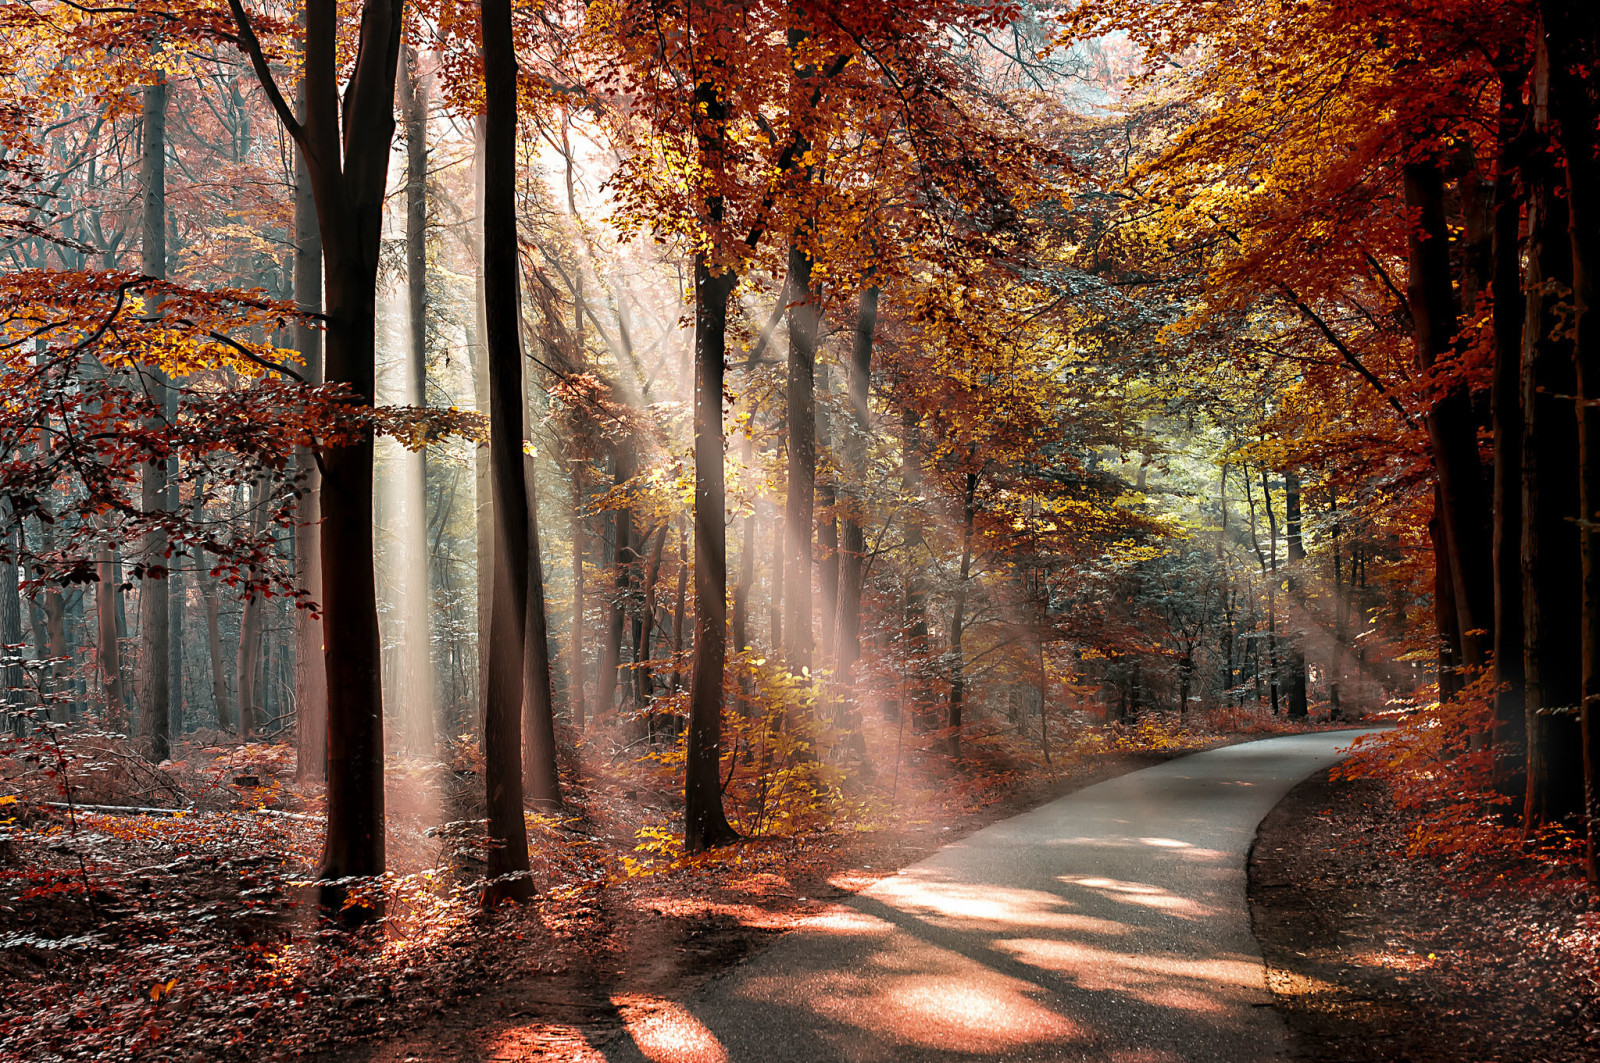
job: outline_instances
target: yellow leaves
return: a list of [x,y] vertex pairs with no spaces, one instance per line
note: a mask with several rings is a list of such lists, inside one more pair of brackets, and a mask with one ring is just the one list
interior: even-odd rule
[[157,982],[152,985],[149,991],[149,1000],[157,1003],[170,996],[174,987],[178,984],[178,979],[174,978],[165,982]]

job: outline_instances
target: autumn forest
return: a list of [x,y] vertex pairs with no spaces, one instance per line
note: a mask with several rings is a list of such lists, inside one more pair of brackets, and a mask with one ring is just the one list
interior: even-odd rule
[[1600,1059],[1600,7],[1578,0],[1081,0],[1057,5],[966,0],[2,0],[0,26],[0,1060],[694,1061],[1043,1059],[1513,1061]]

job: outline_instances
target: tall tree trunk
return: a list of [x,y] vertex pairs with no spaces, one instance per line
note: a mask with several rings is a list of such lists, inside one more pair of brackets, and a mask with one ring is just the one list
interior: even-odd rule
[[1521,389],[1524,306],[1519,235],[1522,211],[1517,192],[1517,170],[1526,115],[1522,94],[1528,73],[1526,65],[1501,69],[1492,240],[1492,320],[1495,343],[1490,399],[1493,448],[1493,523],[1495,719],[1493,735],[1496,786],[1506,797],[1521,797],[1526,754],[1525,681],[1522,566],[1523,393]]
[[[411,751],[432,753],[437,745],[435,675],[432,661],[431,612],[432,566],[429,559],[427,498],[428,460],[425,445],[415,456],[404,455],[401,473],[412,481],[406,497],[417,499],[418,512],[409,514],[397,533],[407,540],[401,555],[411,560],[401,568],[401,629],[403,642],[399,667],[404,688],[399,699],[405,738]],[[405,188],[406,226],[405,250],[408,318],[407,404],[419,408],[427,406],[428,297],[427,274],[427,170],[429,158],[427,141],[428,87],[418,74],[416,49],[403,45],[400,56],[398,85],[399,105],[404,121],[406,144]]]
[[523,771],[529,799],[548,809],[561,804],[554,723],[554,705],[543,567],[537,516],[537,478],[533,456],[524,455],[528,518],[528,592],[522,734],[523,744]]
[[[740,565],[732,596],[731,630],[735,653],[743,652],[748,646],[749,616],[749,596],[754,576],[754,560],[756,541],[756,505],[752,504],[743,522],[743,533],[741,537]],[[750,410],[751,423],[742,434],[741,447],[741,463],[747,471],[753,467],[753,423],[756,410]]]
[[107,726],[113,728],[123,727],[127,714],[127,702],[122,680],[120,644],[116,619],[117,587],[113,550],[108,547],[100,550],[97,556],[96,610],[97,616],[98,651],[97,655],[101,690],[105,708]]
[[[905,678],[909,685],[913,726],[920,728],[929,727],[930,699],[928,688],[928,627],[926,613],[927,586],[919,555],[926,545],[921,504],[913,502],[907,509],[904,551],[905,576],[902,619]],[[907,405],[902,410],[902,493],[910,499],[920,498],[923,489],[918,415]]]
[[[321,778],[326,772],[327,726],[327,674],[323,648],[320,502],[319,497],[321,476],[314,451],[309,447],[296,447],[295,468],[300,481],[296,504],[295,551],[295,587],[305,592],[317,609],[296,608],[294,617],[297,756],[296,773],[302,778]],[[311,186],[302,150],[296,150],[295,239],[293,278],[295,306],[307,313],[322,312],[323,269],[321,240]],[[306,320],[296,322],[293,342],[304,362],[303,376],[312,386],[323,383],[322,331]],[[215,606],[208,608],[208,625],[215,622]],[[305,113],[304,88],[301,84],[301,114]],[[204,572],[197,572],[196,580],[204,580]],[[196,508],[200,490],[196,487]]]
[[1279,587],[1277,541],[1277,523],[1272,504],[1271,491],[1266,468],[1260,470],[1265,512],[1268,520],[1270,569],[1267,606],[1269,662],[1269,686],[1271,713],[1278,716],[1280,710],[1280,678],[1276,604]]
[[1591,885],[1600,889],[1600,293],[1596,283],[1600,268],[1600,162],[1596,128],[1600,118],[1600,12],[1594,4],[1556,0],[1540,0],[1549,51],[1550,107],[1566,162],[1572,271],[1574,358],[1577,379],[1580,480],[1579,496],[1583,594],[1581,655],[1583,675],[1580,708],[1586,823],[1585,870]]
[[1493,640],[1493,561],[1488,499],[1485,495],[1471,396],[1464,380],[1450,378],[1457,324],[1443,178],[1436,158],[1408,164],[1403,171],[1406,208],[1417,213],[1419,221],[1408,237],[1409,259],[1407,295],[1414,326],[1417,365],[1420,371],[1443,374],[1434,387],[1426,422],[1439,490],[1440,518],[1443,523],[1464,666],[1475,671],[1485,667]]
[[678,572],[674,606],[672,635],[673,661],[670,692],[675,693],[681,688],[680,663],[682,657],[686,599],[686,584],[690,561],[690,553],[687,538],[687,530],[684,518],[680,514],[677,527],[678,543]]
[[572,725],[581,732],[585,725],[585,701],[584,686],[586,670],[584,659],[584,634],[586,626],[586,598],[584,557],[586,536],[585,531],[583,461],[574,461],[571,472],[571,537],[573,584],[573,607],[570,657],[568,702]]
[[[170,757],[170,627],[169,590],[166,578],[168,541],[164,529],[146,532],[141,547],[143,569],[140,600],[142,642],[141,723],[149,757],[158,763]],[[147,276],[166,279],[165,171],[166,118],[169,90],[164,76],[144,89],[142,107],[143,131],[141,174],[142,200],[141,269]],[[167,465],[164,459],[144,464],[141,474],[141,509],[147,514],[161,511],[167,504]],[[165,407],[168,384],[164,374],[153,367],[145,370],[150,385]],[[160,430],[162,418],[153,418],[146,427]]]
[[1523,829],[1528,834],[1579,815],[1582,803],[1581,721],[1568,710],[1582,700],[1582,586],[1571,574],[1581,569],[1578,422],[1572,398],[1578,387],[1571,343],[1565,336],[1564,294],[1572,289],[1572,259],[1565,194],[1550,137],[1548,57],[1540,40],[1532,86],[1532,143],[1525,159],[1523,183],[1528,191],[1526,299],[1520,350],[1523,427],[1521,478],[1521,552],[1524,682],[1524,773]]
[[[838,494],[837,473],[832,462],[825,464],[824,473],[817,486],[817,497],[821,510],[816,525],[819,597],[818,610],[821,625],[823,654],[830,659],[835,657],[838,613],[838,591],[840,564],[837,507]],[[817,403],[817,431],[821,446],[826,451],[832,451],[833,439],[825,400],[830,391],[829,374],[825,363],[819,369],[819,392],[823,400]]]
[[[338,57],[339,11],[333,0],[308,0],[306,9],[305,120],[299,123],[284,102],[240,0],[229,0],[242,44],[278,113],[303,150],[319,218],[325,269],[325,371],[328,382],[347,385],[353,404],[369,406],[374,398],[376,289],[385,192],[393,136],[395,84],[402,27],[403,0],[362,0],[357,54],[346,79]],[[346,445],[326,448],[320,494],[326,684],[328,695],[327,830],[320,872],[323,909],[355,922],[380,914],[381,903],[345,906],[349,878],[381,875],[385,865],[381,652],[377,614],[372,518],[374,444],[370,429]]]
[[[1290,568],[1288,589],[1290,601],[1305,607],[1297,595],[1300,563],[1306,556],[1302,534],[1301,487],[1298,471],[1285,472],[1285,514],[1287,557]],[[1287,710],[1290,717],[1303,718],[1308,715],[1307,680],[1304,646],[1304,630],[1296,634],[1291,644],[1289,656],[1288,703]]]
[[788,258],[788,280],[791,304],[788,310],[789,347],[787,373],[787,466],[785,590],[787,596],[785,662],[790,671],[798,672],[812,664],[812,540],[815,506],[816,472],[816,438],[814,381],[818,319],[810,282],[813,261],[801,247],[790,246]]
[[[691,688],[685,776],[685,850],[693,854],[737,840],[723,810],[720,752],[727,630],[726,546],[724,444],[722,409],[728,302],[737,278],[731,271],[715,269],[703,248],[694,255],[694,278],[696,306],[694,408],[696,634]],[[696,112],[705,116],[697,132],[699,161],[708,175],[722,173],[728,110],[715,81],[708,78],[694,86]],[[714,232],[724,221],[721,196],[710,196],[706,203],[706,221]]]
[[866,480],[866,442],[870,434],[868,405],[871,359],[878,312],[879,288],[869,285],[860,295],[852,347],[848,391],[852,422],[844,436],[846,509],[841,538],[837,669],[842,680],[853,685],[852,670],[860,657],[861,605],[865,567],[865,553],[863,491]]
[[960,734],[965,687],[963,636],[970,574],[971,552],[975,515],[975,495],[978,479],[976,472],[966,475],[963,499],[962,551],[958,582],[954,597],[950,634],[952,679],[947,712],[946,726],[950,733],[947,742],[948,753],[953,757],[960,755]]
[[[493,496],[489,446],[478,446],[475,452],[475,504],[478,697],[479,727],[487,698],[490,617],[493,588],[494,527]],[[489,364],[486,345],[487,328],[485,322],[485,280],[481,261],[485,196],[484,131],[482,115],[474,120],[475,145],[474,164],[478,207],[477,242],[480,260],[474,274],[474,289],[478,342],[473,348],[474,405],[477,412],[487,418],[490,414]]]
[[483,727],[489,850],[485,904],[532,898],[524,813],[520,731],[529,599],[530,521],[524,469],[524,403],[519,329],[517,220],[515,206],[518,71],[513,42],[510,0],[483,0],[480,40],[485,86],[483,267],[490,416],[490,444],[494,521],[494,553],[486,698]]

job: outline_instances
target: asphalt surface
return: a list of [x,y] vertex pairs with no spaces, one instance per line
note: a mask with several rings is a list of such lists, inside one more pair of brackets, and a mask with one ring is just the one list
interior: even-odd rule
[[1250,1063],[1287,1058],[1286,1031],[1272,1004],[1246,904],[1246,859],[1259,822],[1295,783],[1336,761],[1357,732],[1345,731],[1268,739],[1199,753],[1098,784],[970,836],[854,897],[710,984],[682,1005],[661,1003],[603,1049],[610,1063],[796,1063],[1006,1060],[1124,1063]]

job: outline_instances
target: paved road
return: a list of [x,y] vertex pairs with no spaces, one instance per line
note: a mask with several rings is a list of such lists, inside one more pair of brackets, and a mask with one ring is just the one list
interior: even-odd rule
[[861,893],[813,927],[791,934],[680,1005],[667,1005],[629,1025],[629,1034],[604,1047],[609,1063],[857,1063],[992,1060],[1134,1063],[1252,1063],[1286,1058],[1286,1035],[1268,990],[1245,899],[1246,856],[1258,823],[1296,782],[1338,760],[1353,731],[1269,739],[1201,753],[1110,780],[981,831]]

